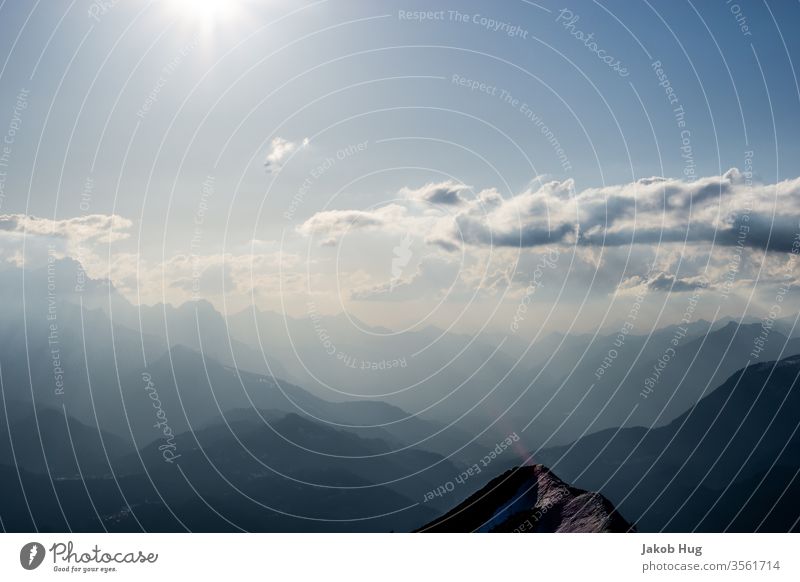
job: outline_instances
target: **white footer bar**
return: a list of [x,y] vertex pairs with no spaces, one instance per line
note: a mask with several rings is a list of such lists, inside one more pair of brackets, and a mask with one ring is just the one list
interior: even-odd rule
[[147,580],[267,580],[384,581],[470,580],[531,579],[574,580],[582,579],[645,580],[800,580],[800,536],[787,534],[415,534],[0,534],[0,580],[45,580],[52,579],[136,581]]

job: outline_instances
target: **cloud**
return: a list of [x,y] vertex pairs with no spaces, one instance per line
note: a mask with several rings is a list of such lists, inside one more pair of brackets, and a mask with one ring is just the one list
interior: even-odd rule
[[62,258],[69,256],[74,257],[82,263],[89,273],[94,273],[93,268],[103,262],[102,256],[107,255],[108,245],[128,238],[133,222],[118,215],[105,215],[95,214],[66,219],[51,219],[21,214],[0,215],[0,260],[11,262],[19,266],[27,264],[40,264],[49,257]]
[[95,214],[66,219],[50,219],[21,214],[0,215],[0,232],[31,236],[50,237],[76,243],[114,242],[128,238],[128,231],[133,223],[129,220],[118,215],[107,215]]
[[406,301],[438,299],[444,291],[452,286],[458,280],[460,269],[459,263],[430,255],[421,259],[416,270],[410,277],[401,279],[394,279],[375,285],[354,289],[351,293],[351,299],[359,301]]
[[298,149],[305,147],[309,144],[309,139],[305,138],[299,142],[293,142],[280,137],[275,137],[270,144],[270,148],[265,159],[264,165],[267,170],[272,173],[278,172],[281,168],[286,158]]
[[[302,290],[304,281],[298,270],[303,259],[298,255],[277,249],[249,253],[244,247],[251,248],[251,243],[238,248],[242,252],[203,254],[176,254],[168,257],[163,261],[153,261],[132,253],[117,253],[112,264],[105,264],[99,275],[110,279],[118,290],[129,297],[135,297],[139,300],[152,303],[166,300],[178,303],[199,297],[216,301],[224,295],[228,298],[249,297],[254,294],[276,297],[281,293],[292,294]],[[273,246],[267,241],[262,241],[265,247]]]
[[[335,210],[311,216],[298,231],[317,237],[335,243],[349,228],[370,234],[379,245],[406,231],[448,256],[459,251],[466,262],[459,276],[472,290],[507,284],[511,294],[524,287],[535,266],[538,254],[551,247],[561,249],[560,268],[547,271],[547,282],[537,293],[538,300],[556,299],[569,301],[646,292],[690,293],[700,289],[744,295],[756,287],[766,292],[766,301],[773,301],[771,285],[797,279],[787,259],[800,242],[800,177],[770,184],[753,181],[750,176],[733,169],[719,175],[689,181],[660,177],[644,178],[630,183],[578,190],[572,181],[553,181],[531,185],[521,193],[508,197],[489,187],[466,200],[460,192],[458,204],[419,205],[455,183],[430,184],[400,190],[402,202],[374,210]],[[403,278],[393,288],[376,284],[355,286],[354,299],[365,300],[411,291],[410,280]],[[484,282],[487,271],[499,276]]]
[[[573,180],[547,182],[510,197],[503,197],[494,189],[483,190],[471,201],[460,196],[462,188],[453,182],[426,185],[417,189],[404,188],[399,193],[406,199],[433,201],[455,207],[455,213],[431,219],[431,215],[395,212],[398,221],[427,220],[420,225],[427,234],[426,241],[452,252],[465,245],[525,248],[553,244],[599,247],[684,243],[691,245],[714,243],[719,246],[740,246],[771,251],[790,251],[800,228],[800,177],[769,185],[756,183],[737,169],[732,169],[722,175],[703,178],[690,182],[662,177],[645,178],[626,184],[586,189],[576,193]],[[352,221],[375,228],[387,224],[382,209],[377,211],[342,210],[316,214],[306,222],[307,230],[341,229],[342,222]]]
[[708,284],[703,278],[677,278],[673,275],[661,272],[647,282],[647,285],[650,290],[656,291],[685,292],[706,288]]
[[332,246],[346,233],[356,231],[381,230],[385,231],[394,230],[394,225],[406,224],[408,217],[406,208],[396,204],[390,204],[374,210],[365,211],[357,210],[334,210],[318,212],[297,227],[296,231],[304,236],[323,236],[321,243],[325,246]]
[[170,287],[177,289],[189,294],[201,294],[205,296],[217,295],[235,289],[235,284],[231,274],[231,269],[229,265],[215,263],[204,265],[202,263],[207,261],[198,261],[194,271],[190,276],[179,276],[169,283]]
[[466,202],[460,193],[471,188],[463,184],[449,180],[437,183],[429,183],[417,189],[403,188],[400,191],[401,197],[412,200],[441,205],[460,205]]

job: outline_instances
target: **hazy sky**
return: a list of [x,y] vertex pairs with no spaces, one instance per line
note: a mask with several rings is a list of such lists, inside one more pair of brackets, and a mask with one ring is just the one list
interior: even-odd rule
[[526,2],[428,2],[185,0],[75,2],[3,2],[0,6],[0,46],[7,57],[0,70],[0,130],[4,139],[0,169],[0,224],[3,259],[38,265],[49,243],[82,261],[91,275],[108,277],[131,299],[178,302],[205,296],[222,309],[239,309],[249,303],[305,317],[309,301],[326,312],[346,311],[390,327],[427,323],[470,326],[512,318],[522,304],[541,321],[556,307],[546,326],[581,328],[626,317],[639,294],[648,294],[644,310],[655,317],[666,303],[666,321],[679,320],[693,293],[703,294],[697,314],[765,314],[783,284],[795,282],[793,235],[800,230],[799,165],[800,90],[793,66],[800,54],[792,23],[799,21],[800,5],[787,2]]

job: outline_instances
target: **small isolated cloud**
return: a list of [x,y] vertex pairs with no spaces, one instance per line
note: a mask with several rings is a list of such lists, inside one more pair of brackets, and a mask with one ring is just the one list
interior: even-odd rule
[[705,280],[697,277],[687,278],[678,278],[668,273],[660,272],[646,283],[649,289],[654,291],[687,292],[705,288],[708,286]]
[[617,292],[624,295],[631,295],[652,292],[683,293],[712,288],[709,278],[704,274],[696,274],[689,276],[677,276],[665,271],[659,271],[655,273],[642,273],[625,276],[616,287]]
[[444,182],[434,183],[429,183],[417,189],[412,189],[405,187],[400,190],[400,196],[406,199],[424,202],[431,204],[456,206],[464,204],[466,201],[460,193],[471,188],[463,184],[449,180]]
[[299,142],[290,141],[280,137],[276,137],[270,142],[270,147],[265,160],[264,165],[268,172],[275,173],[281,169],[286,158],[298,149],[305,147],[309,144],[309,139],[305,138]]

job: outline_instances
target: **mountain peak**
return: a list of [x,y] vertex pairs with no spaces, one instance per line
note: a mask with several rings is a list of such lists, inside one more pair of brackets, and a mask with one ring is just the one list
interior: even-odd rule
[[634,526],[626,521],[606,498],[598,493],[589,492],[569,486],[543,465],[529,465],[511,469],[493,480],[482,489],[441,517],[417,531],[426,532],[508,532],[549,533],[627,532],[635,530]]

